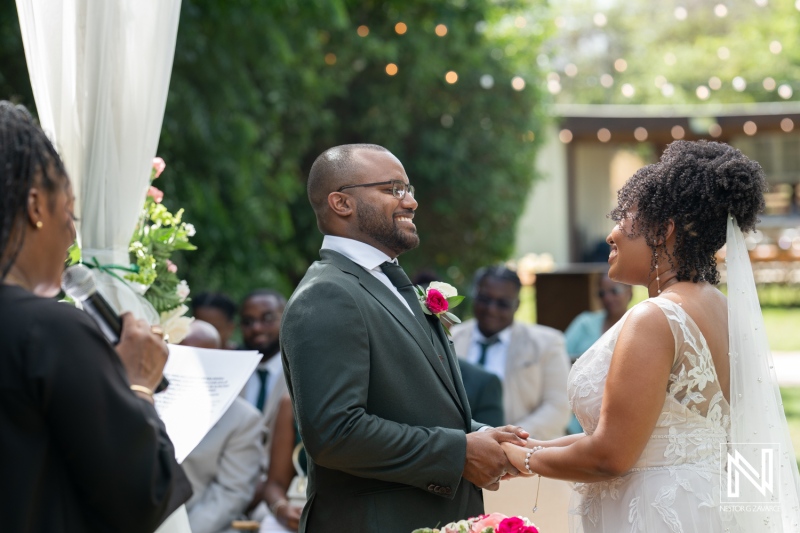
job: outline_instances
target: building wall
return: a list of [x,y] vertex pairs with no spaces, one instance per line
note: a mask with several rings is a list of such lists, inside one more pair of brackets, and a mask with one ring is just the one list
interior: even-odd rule
[[558,140],[558,130],[550,125],[544,133],[546,143],[538,150],[535,170],[539,177],[530,191],[524,212],[517,224],[515,251],[514,257],[518,258],[530,253],[550,253],[557,264],[565,264],[569,262],[568,216],[567,209],[567,158],[565,145]]

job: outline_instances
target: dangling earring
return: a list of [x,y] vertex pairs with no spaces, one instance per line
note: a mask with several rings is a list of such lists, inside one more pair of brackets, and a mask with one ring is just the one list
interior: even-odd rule
[[660,285],[660,278],[658,268],[658,258],[657,251],[654,251],[655,265],[656,272],[657,290],[657,294],[661,294]]

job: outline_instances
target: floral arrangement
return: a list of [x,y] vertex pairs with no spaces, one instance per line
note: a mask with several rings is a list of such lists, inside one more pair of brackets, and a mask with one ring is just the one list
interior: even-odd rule
[[539,533],[539,531],[532,522],[523,517],[508,517],[499,513],[492,513],[488,515],[480,515],[480,516],[447,524],[441,528],[424,528],[415,530],[411,533]]
[[455,315],[449,312],[449,309],[456,307],[464,300],[464,296],[458,295],[456,288],[446,283],[433,281],[429,284],[427,289],[420,286],[415,287],[419,301],[425,314],[433,315],[439,318],[448,335],[450,335],[449,325],[461,323],[460,319]]
[[177,276],[178,267],[169,259],[175,251],[197,249],[188,240],[196,234],[194,226],[182,220],[184,209],[179,209],[174,215],[162,204],[163,192],[151,184],[160,177],[166,166],[164,160],[157,156],[153,161],[149,187],[141,215],[129,245],[132,267],[130,272],[124,276],[135,290],[144,296],[153,306],[160,315],[160,322],[172,342],[180,342],[188,332],[191,319],[184,316],[189,308],[184,304],[190,292],[188,284]]

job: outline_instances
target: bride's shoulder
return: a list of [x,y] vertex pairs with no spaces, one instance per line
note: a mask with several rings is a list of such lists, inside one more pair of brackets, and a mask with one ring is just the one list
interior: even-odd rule
[[659,334],[671,335],[671,330],[669,326],[668,314],[676,304],[663,298],[649,298],[638,303],[628,310],[624,318],[620,333],[622,336],[626,333],[634,333],[638,336],[652,334]]

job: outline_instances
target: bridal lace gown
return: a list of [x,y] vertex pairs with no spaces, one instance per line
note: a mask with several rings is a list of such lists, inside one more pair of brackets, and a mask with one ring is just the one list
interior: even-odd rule
[[[662,410],[649,441],[633,468],[621,477],[601,482],[576,484],[570,511],[573,531],[590,533],[648,532],[715,532],[738,531],[730,517],[724,517],[720,510],[719,474],[723,444],[727,442],[730,430],[730,407],[723,395],[706,341],[690,316],[677,304],[664,298],[652,298],[637,305],[656,305],[664,312],[675,339],[675,355]],[[571,372],[568,385],[571,405],[587,435],[591,435],[598,425],[604,388],[613,351],[626,316],[603,335],[575,364]]]

